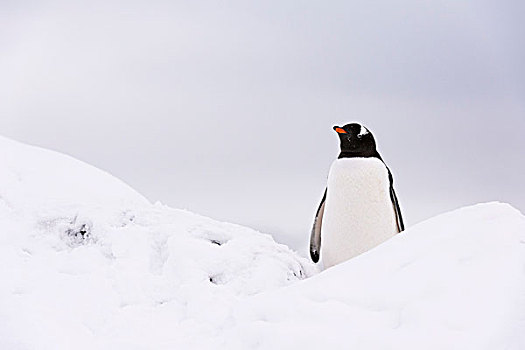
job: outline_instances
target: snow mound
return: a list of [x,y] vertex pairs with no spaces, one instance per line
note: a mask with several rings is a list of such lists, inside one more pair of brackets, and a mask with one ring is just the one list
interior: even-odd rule
[[64,205],[89,205],[93,207],[102,206],[107,209],[130,206],[144,205],[148,203],[146,199],[120,180],[101,170],[66,155],[13,141],[0,136],[0,165],[3,169],[0,173],[0,199],[3,205],[25,211],[35,209],[40,210],[45,207]]
[[[250,321],[239,324],[232,334],[243,334],[242,344],[257,344],[264,348],[301,348],[392,349],[525,349],[525,216],[508,204],[488,203],[460,209],[428,220],[413,227],[375,248],[351,260],[330,269],[310,279],[281,290],[256,296],[255,300],[245,301],[240,308],[244,317]],[[300,338],[289,334],[309,334]]]
[[69,157],[0,138],[0,168],[0,349],[241,349],[250,348],[273,349],[291,348],[400,349],[524,349],[525,342],[525,217],[509,205],[497,203],[480,204],[439,216],[415,226],[356,258],[317,274],[314,266],[268,236],[237,225],[222,223],[187,212],[152,203],[114,177]]
[[[171,209],[158,203],[152,205],[142,196],[116,178],[93,167],[64,155],[0,138],[0,168],[0,266],[0,349],[50,349],[134,347],[137,343],[126,339],[128,333],[143,337],[144,330],[162,334],[185,344],[186,328],[192,331],[229,320],[229,304],[241,297],[284,286],[314,274],[316,270],[313,265],[267,235],[236,225],[219,222],[184,211]],[[152,340],[146,337],[140,341],[147,349]],[[152,322],[153,317],[161,317],[158,323]]]

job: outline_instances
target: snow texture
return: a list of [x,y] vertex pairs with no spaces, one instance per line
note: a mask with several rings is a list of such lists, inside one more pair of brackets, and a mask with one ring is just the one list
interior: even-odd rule
[[268,236],[240,226],[223,223],[158,204],[150,204],[145,198],[112,176],[66,156],[0,138],[0,230],[0,349],[281,349],[285,348],[388,349],[524,349],[525,343],[525,218],[509,205],[497,203],[480,204],[439,216],[415,226],[367,252],[318,274],[314,266]]
[[378,158],[342,158],[334,161],[329,171],[326,200],[321,232],[321,257],[324,267],[331,267],[369,250],[390,238],[397,233],[394,208],[389,193],[389,182],[388,171],[385,165]]

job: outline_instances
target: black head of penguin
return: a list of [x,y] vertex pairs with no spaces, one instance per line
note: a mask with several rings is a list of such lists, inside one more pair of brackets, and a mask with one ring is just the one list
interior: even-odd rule
[[351,123],[342,127],[336,126],[332,127],[338,134],[340,141],[340,146],[341,152],[338,158],[365,157],[375,157],[380,158],[380,157],[376,149],[376,144],[372,133],[365,127],[357,123]]

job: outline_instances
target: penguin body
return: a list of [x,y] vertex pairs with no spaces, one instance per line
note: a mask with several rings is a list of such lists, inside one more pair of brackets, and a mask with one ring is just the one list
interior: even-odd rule
[[333,162],[329,172],[324,215],[321,230],[322,234],[321,255],[323,264],[326,268],[342,262],[366,251],[389,239],[396,233],[395,215],[389,195],[389,186],[388,171],[383,163],[377,158],[342,158]]
[[310,252],[313,261],[317,262],[321,258],[325,268],[338,264],[371,249],[404,229],[401,213],[393,185],[393,177],[377,151],[372,134],[364,127],[356,123],[346,125],[342,128],[334,127],[340,136],[341,146],[341,152],[338,159],[334,161],[330,169],[326,190],[316,215],[311,235]]

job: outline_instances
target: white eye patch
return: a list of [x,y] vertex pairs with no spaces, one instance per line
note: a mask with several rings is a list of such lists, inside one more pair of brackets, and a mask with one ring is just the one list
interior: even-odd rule
[[367,128],[361,125],[360,131],[358,135],[356,136],[361,137],[369,133],[370,132],[366,129]]

